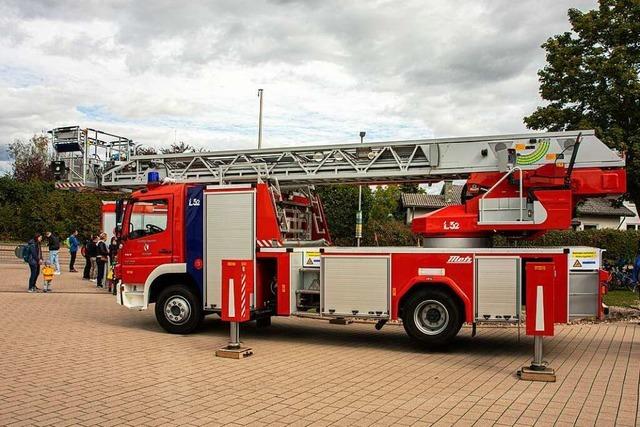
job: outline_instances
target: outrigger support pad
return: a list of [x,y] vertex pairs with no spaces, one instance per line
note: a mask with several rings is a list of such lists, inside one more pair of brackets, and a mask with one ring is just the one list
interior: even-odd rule
[[235,359],[242,359],[253,355],[252,349],[248,347],[243,347],[240,341],[240,324],[237,322],[230,322],[230,339],[228,345],[216,351],[216,356],[221,357]]
[[524,367],[517,371],[518,377],[522,380],[548,382],[556,382],[556,377],[555,370],[547,366],[547,362],[543,361],[543,336],[534,336],[534,358],[530,366]]

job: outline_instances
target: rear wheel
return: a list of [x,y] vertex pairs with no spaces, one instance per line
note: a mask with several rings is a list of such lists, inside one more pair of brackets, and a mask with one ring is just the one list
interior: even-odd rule
[[203,312],[199,298],[186,286],[176,285],[168,287],[161,292],[157,300],[155,307],[155,313],[157,320],[163,329],[170,333],[177,334],[188,334],[194,331],[201,323],[203,319]]
[[445,345],[451,342],[458,332],[463,322],[459,308],[455,301],[444,291],[437,289],[424,289],[410,296],[403,306],[403,326],[410,337],[424,344],[435,346]]

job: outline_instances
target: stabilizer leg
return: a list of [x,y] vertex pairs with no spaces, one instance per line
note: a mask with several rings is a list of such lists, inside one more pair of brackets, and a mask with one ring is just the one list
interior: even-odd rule
[[248,347],[243,347],[240,341],[240,324],[237,322],[230,322],[230,339],[228,345],[216,351],[216,356],[221,357],[235,359],[242,359],[253,355],[252,349]]
[[530,366],[521,368],[517,373],[518,377],[522,380],[550,382],[555,382],[556,380],[555,370],[548,367],[546,362],[543,359],[543,336],[534,336],[534,357]]

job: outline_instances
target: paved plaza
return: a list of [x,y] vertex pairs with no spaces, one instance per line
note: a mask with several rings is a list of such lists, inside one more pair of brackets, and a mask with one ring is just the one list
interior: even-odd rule
[[165,334],[156,323],[152,311],[135,312],[116,305],[114,297],[82,280],[77,272],[55,277],[52,294],[27,294],[27,266],[16,263],[0,264],[0,297],[3,323],[0,329],[0,425],[301,425],[526,425],[631,426],[639,424],[640,326],[632,322],[584,324],[557,327],[557,335],[545,341],[546,357],[557,373],[557,383],[523,382],[515,376],[516,369],[530,362],[533,339],[523,336],[519,343],[516,328],[482,327],[474,339],[469,328],[464,327],[457,342],[446,351],[427,351],[415,347],[399,326],[389,325],[377,332],[371,324],[333,325],[316,320],[276,318],[269,329],[257,329],[252,322],[242,328],[243,341],[254,349],[255,355],[242,361],[214,357],[214,350],[227,343],[227,326],[215,317],[207,318],[201,332],[187,337]]

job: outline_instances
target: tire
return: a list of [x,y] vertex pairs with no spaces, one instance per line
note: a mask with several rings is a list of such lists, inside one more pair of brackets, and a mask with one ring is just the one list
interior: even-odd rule
[[155,312],[156,318],[161,327],[168,332],[174,334],[189,334],[196,330],[200,325],[204,317],[200,300],[188,287],[181,285],[172,285],[163,290],[158,297],[155,307]]
[[434,347],[447,345],[453,340],[460,329],[464,321],[458,305],[448,293],[438,289],[423,289],[410,296],[403,306],[403,325],[408,335],[419,343]]

